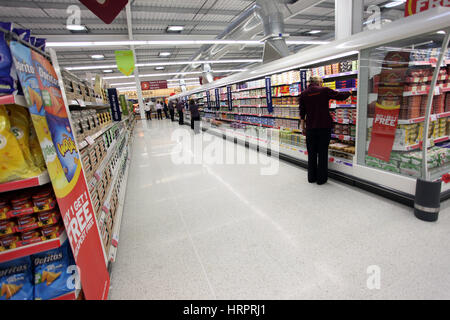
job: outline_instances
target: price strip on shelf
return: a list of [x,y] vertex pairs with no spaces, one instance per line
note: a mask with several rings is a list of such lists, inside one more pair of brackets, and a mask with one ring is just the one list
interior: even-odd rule
[[91,145],[95,143],[95,141],[92,136],[89,136],[85,138],[86,142],[88,142],[89,145]]
[[228,107],[229,111],[232,111],[233,107],[232,97],[232,93],[231,86],[227,86],[227,91]]

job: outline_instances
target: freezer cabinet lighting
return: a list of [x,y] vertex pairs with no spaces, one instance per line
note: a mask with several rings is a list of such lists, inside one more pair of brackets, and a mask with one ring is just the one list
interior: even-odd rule
[[384,5],[384,7],[389,8],[395,7],[403,4],[407,1],[405,0],[395,0],[397,1],[393,1],[388,3]]

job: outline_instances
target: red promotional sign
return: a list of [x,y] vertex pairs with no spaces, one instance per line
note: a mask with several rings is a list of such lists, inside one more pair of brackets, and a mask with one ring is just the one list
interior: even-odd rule
[[141,89],[144,90],[150,90],[167,89],[168,87],[168,85],[166,80],[158,80],[154,81],[149,81],[141,82]]
[[83,291],[87,299],[99,300],[107,298],[110,280],[106,265],[105,257],[93,207],[80,161],[81,157],[76,146],[68,114],[68,109],[64,102],[55,70],[48,60],[41,55],[17,42],[11,42],[10,46],[18,76],[24,92],[31,116],[44,156],[47,168],[57,200],[80,276]]
[[400,105],[390,107],[381,105],[377,103],[376,105],[370,145],[369,146],[368,155],[382,160],[388,162],[390,158],[395,137],[396,127],[397,128]]
[[92,12],[104,22],[107,24],[111,24],[117,16],[127,4],[129,0],[78,0],[83,4]]
[[420,12],[425,11],[431,8],[442,6],[443,7],[450,7],[450,1],[448,0],[408,0],[405,6],[405,17],[408,16],[413,15]]

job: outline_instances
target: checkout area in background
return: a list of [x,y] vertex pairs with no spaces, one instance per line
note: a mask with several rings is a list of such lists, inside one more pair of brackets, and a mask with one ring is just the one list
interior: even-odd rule
[[[149,103],[154,105],[151,108],[151,119],[157,119],[157,114],[156,107],[157,101],[165,102],[167,106],[168,104],[168,98],[166,97],[157,97],[153,98],[145,98],[144,101],[144,106]],[[136,116],[138,120],[141,120],[139,104],[137,100],[132,100],[133,102],[133,111]],[[167,119],[168,117],[163,110],[163,119]]]

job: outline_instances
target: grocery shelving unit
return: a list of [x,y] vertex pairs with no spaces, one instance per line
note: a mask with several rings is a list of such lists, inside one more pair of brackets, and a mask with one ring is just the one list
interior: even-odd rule
[[[273,81],[290,71],[303,71],[307,73],[313,69],[348,60],[357,60],[357,68],[349,71],[333,70],[321,73],[325,84],[338,91],[349,91],[357,95],[357,100],[342,104],[334,103],[330,104],[330,111],[337,114],[334,118],[336,125],[346,125],[352,127],[351,134],[344,132],[334,132],[332,138],[337,140],[336,145],[353,145],[352,152],[330,149],[330,175],[349,183],[369,190],[411,206],[414,202],[416,177],[403,173],[392,172],[366,165],[366,160],[368,129],[371,120],[367,110],[366,97],[371,96],[372,77],[367,66],[362,67],[360,63],[368,61],[366,49],[387,46],[393,47],[392,42],[418,38],[426,34],[434,34],[438,31],[449,27],[450,10],[446,8],[435,8],[430,11],[418,14],[385,26],[380,30],[366,31],[348,38],[302,52],[205,85],[199,88],[177,95],[171,98],[189,97],[194,98],[207,90],[231,88],[232,98],[223,99],[231,109],[212,112],[204,109],[202,113],[203,130],[218,136],[234,138],[235,142],[257,149],[268,150],[284,159],[302,166],[307,164],[306,148],[300,134],[293,128],[289,130],[292,141],[286,144],[280,135],[285,133],[285,126],[268,123],[261,119],[258,124],[241,117],[272,120],[283,117],[268,112],[267,106],[257,100],[248,102],[239,106],[235,104],[244,99],[265,99],[263,94],[246,94],[255,90],[272,91],[272,99],[285,96],[296,97],[301,92],[291,91],[302,84],[303,79],[292,79],[279,82]],[[449,89],[448,75],[438,77],[439,82],[432,94],[446,94]],[[425,100],[431,89],[418,87],[411,90],[404,90],[403,97],[422,95]],[[410,67],[423,66],[435,67],[436,63],[415,57],[409,64]],[[355,79],[355,85],[341,88],[331,85],[327,82],[342,81],[346,79]],[[398,125],[423,122],[425,117],[400,118]],[[443,166],[430,170],[430,174],[439,179],[439,174],[447,173],[447,167]],[[430,121],[449,118],[450,110],[430,116]],[[432,144],[442,144],[449,139],[449,134],[433,137]],[[450,185],[442,184],[441,201],[450,196]],[[420,142],[405,146],[404,151],[420,149]],[[255,130],[272,139],[259,139],[250,133]],[[425,80],[429,81],[431,77],[424,79],[419,77],[408,80],[417,84]],[[255,108],[256,112],[240,111],[242,107]],[[296,116],[281,114],[289,119],[297,120]],[[442,65],[446,67],[450,61],[448,57]],[[287,103],[288,107],[297,107],[296,103]],[[272,80],[270,84],[264,83],[268,78]],[[274,100],[272,107],[279,107]],[[236,93],[245,94],[235,98]],[[255,129],[246,130],[246,125]],[[258,80],[262,85],[254,85]],[[338,113],[347,117],[337,117]],[[345,158],[335,156],[340,155]]]

